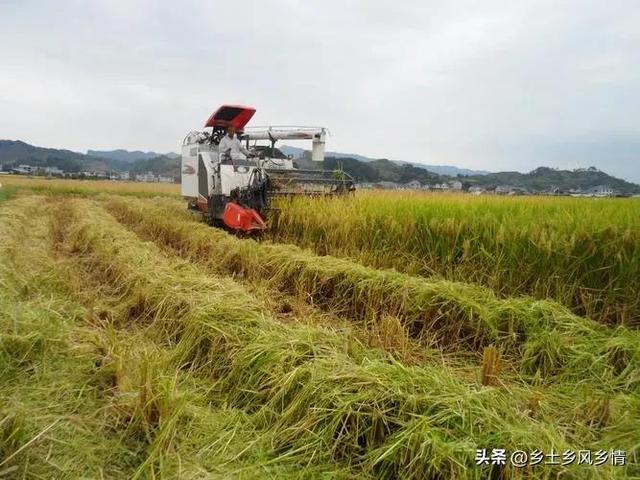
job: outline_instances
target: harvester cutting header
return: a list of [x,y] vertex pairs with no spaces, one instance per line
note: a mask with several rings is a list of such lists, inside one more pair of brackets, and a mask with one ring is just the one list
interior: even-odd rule
[[255,108],[233,105],[223,105],[210,116],[204,126],[212,131],[192,131],[185,137],[182,147],[182,195],[187,198],[189,208],[202,212],[210,224],[241,232],[250,233],[267,229],[265,220],[273,195],[330,195],[343,194],[354,190],[353,179],[344,172],[323,170],[314,168],[300,169],[292,158],[283,154],[275,145],[278,140],[311,140],[311,167],[324,160],[327,129],[323,127],[282,126],[245,127],[255,113]]

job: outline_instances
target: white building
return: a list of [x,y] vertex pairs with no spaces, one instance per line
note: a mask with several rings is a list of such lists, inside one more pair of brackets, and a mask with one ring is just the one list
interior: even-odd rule
[[600,186],[593,187],[588,190],[588,193],[593,195],[596,196],[613,196],[614,192],[612,188],[608,186],[604,185],[598,185]]
[[500,185],[495,188],[495,193],[498,194],[506,194],[510,193],[513,189],[513,187],[508,185]]
[[13,170],[17,173],[29,174],[33,174],[37,172],[37,167],[25,164],[23,164],[16,167],[18,168]]
[[174,178],[170,176],[168,176],[158,175],[158,182],[165,183],[174,183]]
[[138,174],[135,176],[135,180],[141,182],[156,182],[158,181],[156,176],[151,172],[149,172],[142,174]]
[[413,189],[418,190],[422,188],[422,186],[420,182],[416,180],[411,180],[411,181],[406,183],[405,186],[405,187],[409,189]]
[[62,176],[64,175],[64,171],[55,166],[50,166],[52,167],[45,167],[44,170],[46,175],[55,176]]
[[453,181],[449,182],[449,188],[452,190],[461,191],[463,186],[463,184],[459,181]]

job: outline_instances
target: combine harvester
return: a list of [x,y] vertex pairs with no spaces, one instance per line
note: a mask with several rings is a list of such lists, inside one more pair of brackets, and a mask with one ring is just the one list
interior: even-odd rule
[[[334,195],[347,193],[354,190],[354,180],[344,172],[318,169],[298,169],[290,156],[286,156],[274,146],[278,140],[312,140],[311,158],[313,162],[323,162],[327,130],[322,127],[283,126],[245,127],[255,113],[255,108],[232,105],[223,105],[210,116],[204,126],[212,131],[192,131],[185,137],[182,147],[182,196],[186,198],[190,209],[202,212],[209,224],[242,233],[255,233],[267,229],[265,220],[272,196],[310,195]],[[219,145],[229,126],[235,127],[239,139],[244,142],[250,155],[245,159],[233,159],[228,152],[219,151]]]

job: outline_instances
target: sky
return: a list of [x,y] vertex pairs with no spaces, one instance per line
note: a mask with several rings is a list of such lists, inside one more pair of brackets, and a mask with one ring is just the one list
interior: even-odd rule
[[241,2],[149,0],[71,1],[0,0],[0,138],[21,140],[40,146],[76,150],[125,148],[130,150],[177,151],[186,132],[201,128],[210,113],[223,103],[251,105],[258,110],[251,124],[323,125],[330,129],[327,150],[416,162],[496,171],[515,170],[526,172],[540,166],[571,168],[592,166],[640,183],[640,3],[636,0],[394,1],[247,1]]

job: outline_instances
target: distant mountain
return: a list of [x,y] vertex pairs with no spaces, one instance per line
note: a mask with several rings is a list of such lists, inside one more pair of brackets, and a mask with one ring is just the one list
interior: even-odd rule
[[[348,157],[328,153],[323,163],[319,164],[310,160],[308,152],[294,147],[283,146],[280,150],[289,155],[302,152],[302,158],[296,160],[300,168],[344,169],[359,182],[387,182],[406,183],[416,180],[423,184],[443,183],[457,177],[466,187],[479,186],[489,188],[500,186],[509,186],[541,191],[557,188],[566,191],[573,189],[584,190],[601,185],[607,186],[621,193],[640,193],[640,186],[609,175],[593,167],[574,170],[560,170],[544,167],[540,167],[528,173],[510,172],[486,173],[459,177],[434,172],[422,165],[413,163],[392,161],[385,159],[361,161],[362,156]],[[176,154],[157,155],[150,158],[140,158],[133,161],[124,159],[126,155],[115,158],[107,158],[84,154],[62,149],[54,149],[34,146],[21,141],[0,140],[0,163],[4,168],[27,164],[34,166],[55,166],[67,172],[94,171],[98,172],[117,171],[128,171],[134,173],[149,172],[176,177],[180,176],[180,157]],[[138,153],[122,150],[114,152]],[[458,172],[463,170],[448,166]],[[99,151],[91,150],[95,154]]]
[[[44,167],[55,166],[67,172],[94,171],[98,172],[117,171],[128,171],[136,173],[151,171],[156,174],[179,176],[179,166],[180,162],[179,155],[175,154],[160,155],[156,154],[149,158],[133,160],[125,160],[126,156],[114,155],[120,158],[112,158],[95,156],[97,151],[91,150],[95,155],[89,155],[62,149],[54,149],[34,146],[21,141],[5,140],[0,140],[0,163],[5,167],[11,167],[25,164]],[[126,152],[124,149],[119,152]]]
[[176,158],[180,156],[172,152],[166,154],[162,154],[150,151],[149,152],[137,151],[130,151],[122,149],[115,150],[104,151],[96,150],[88,150],[87,153],[88,156],[120,161],[129,163],[133,163],[137,160],[148,160],[159,157],[164,156],[171,158]]
[[583,190],[602,185],[610,187],[616,192],[625,193],[640,193],[640,186],[612,176],[593,167],[573,170],[559,170],[546,167],[540,167],[528,173],[512,172],[502,172],[479,176],[472,176],[464,179],[465,183],[491,188],[500,185],[520,187],[536,191],[541,191],[556,188],[563,191],[576,190]]
[[445,175],[454,177],[460,175],[464,176],[473,175],[485,175],[491,173],[487,171],[481,170],[474,170],[445,165],[426,165],[418,163],[412,162],[396,161],[392,162],[402,165],[410,165],[419,168],[425,169],[431,172],[441,175]]
[[[410,164],[399,164],[385,159],[363,162],[354,158],[347,158],[326,157],[321,167],[327,169],[342,169],[351,175],[357,182],[364,183],[393,182],[401,184],[416,180],[423,184],[431,184],[447,182],[456,179],[462,182],[465,189],[474,186],[480,186],[491,190],[497,186],[518,187],[533,191],[549,191],[555,189],[562,191],[577,190],[585,190],[598,186],[608,186],[618,193],[640,193],[640,186],[609,175],[593,167],[573,170],[557,170],[545,167],[540,167],[528,173],[512,172],[501,172],[481,175],[463,176],[450,176],[437,174]],[[306,158],[296,160],[300,168],[318,168],[317,164]]]
[[180,157],[164,155],[159,155],[159,156],[147,159],[136,160],[131,166],[129,170],[133,173],[144,173],[150,171],[157,175],[164,175],[179,178],[181,174],[181,162]]
[[[455,176],[460,175],[483,175],[491,172],[480,170],[473,170],[461,168],[453,166],[439,165],[429,165],[413,162],[394,160],[387,160],[398,165],[409,165],[441,175]],[[363,162],[374,162],[380,160],[356,154],[333,152],[326,152],[326,157],[343,158],[351,158]],[[307,150],[301,148],[284,145],[278,147],[282,152],[295,158],[301,158],[305,156]]]
[[29,164],[35,166],[56,166],[66,171],[73,172],[77,172],[83,170],[98,170],[105,171],[112,168],[107,159],[93,157],[88,157],[84,154],[68,150],[37,147],[21,141],[4,140],[0,140],[0,164],[7,166],[16,166],[20,164]]
[[400,165],[385,159],[363,162],[353,158],[346,158],[326,157],[323,163],[323,168],[331,170],[336,169],[346,170],[357,182],[374,183],[384,181],[400,183],[407,183],[413,180],[418,180],[421,184],[441,183],[447,177],[443,177],[428,170],[407,164]]

